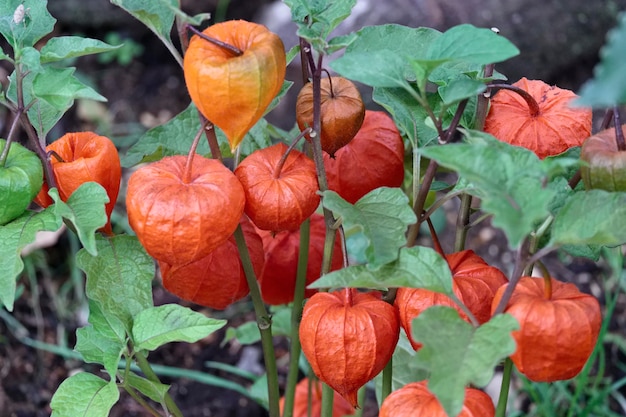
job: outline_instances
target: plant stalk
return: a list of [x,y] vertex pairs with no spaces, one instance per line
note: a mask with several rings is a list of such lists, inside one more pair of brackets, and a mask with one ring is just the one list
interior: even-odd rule
[[511,379],[513,366],[513,362],[510,358],[506,358],[504,363],[503,376],[499,397],[496,410],[495,417],[505,417],[507,405]]
[[209,36],[189,25],[188,24],[188,29],[201,38],[217,46],[223,50],[231,54],[236,57],[243,55],[243,51],[235,46],[219,40],[215,38]]
[[380,403],[382,403],[392,391],[393,369],[393,355],[383,369],[382,374],[382,381],[381,396]]
[[[137,364],[141,370],[150,381],[161,384],[160,380],[156,374],[152,369],[151,366],[142,352],[136,352],[134,356],[135,360]],[[166,393],[164,398],[166,406],[169,412],[171,412],[173,416],[178,417],[184,417],[181,411],[173,400],[169,393]]]
[[0,168],[5,166],[9,151],[18,125],[22,110],[18,109],[17,113],[15,115],[10,128],[3,151],[0,155]]
[[183,172],[182,181],[185,185],[191,182],[193,161],[199,142],[203,132],[206,128],[208,122],[205,122],[198,131],[194,138],[186,159],[186,164]]
[[291,313],[290,348],[290,360],[287,378],[287,383],[284,395],[285,400],[283,412],[283,417],[291,417],[293,413],[295,394],[299,369],[298,364],[301,351],[301,346],[299,338],[299,327],[303,308],[304,296],[306,285],[306,277],[310,239],[310,219],[306,219],[300,227],[300,248],[298,256],[298,262],[295,289],[293,305]]
[[488,88],[499,88],[509,90],[514,92],[521,96],[527,104],[529,109],[530,115],[532,117],[537,117],[541,112],[538,103],[532,95],[526,91],[518,87],[512,85],[501,83],[494,83],[492,84],[487,84]]
[[289,156],[291,152],[295,147],[300,140],[307,134],[311,133],[312,129],[310,127],[303,130],[290,144],[287,149],[278,162],[274,170],[273,176],[274,180],[280,178],[280,175],[285,163]]
[[258,326],[260,331],[265,364],[267,375],[268,389],[269,417],[280,417],[279,404],[279,394],[278,377],[276,361],[271,328],[272,320],[263,302],[260,290],[250,258],[242,229],[239,224],[234,235],[242,264],[250,291],[250,295],[253,302],[255,312]]
[[626,141],[625,141],[621,123],[620,119],[621,119],[620,115],[619,106],[615,106],[613,110],[613,116],[615,132],[615,136],[617,147],[619,151],[626,151]]

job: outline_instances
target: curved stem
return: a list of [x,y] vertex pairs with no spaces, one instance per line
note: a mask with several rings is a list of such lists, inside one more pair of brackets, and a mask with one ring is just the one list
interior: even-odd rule
[[475,315],[469,309],[456,295],[453,291],[452,293],[447,296],[459,307],[468,318],[473,326],[477,328],[480,326],[480,322],[476,319]]
[[511,379],[513,366],[513,362],[510,358],[506,358],[505,361],[503,371],[503,377],[499,397],[496,410],[495,417],[505,417],[507,405]]
[[549,274],[546,274],[547,271],[543,271],[544,291],[544,296],[546,300],[550,300],[552,297],[552,279]]
[[333,413],[334,390],[324,382],[322,384],[322,397],[321,410],[320,417],[332,417]]
[[192,181],[191,180],[191,176],[192,170],[193,160],[196,153],[196,150],[203,132],[206,128],[208,122],[205,122],[201,127],[194,138],[192,144],[188,153],[185,167],[183,172],[182,181],[185,185]]
[[7,136],[5,146],[0,156],[0,168],[5,166],[8,155],[17,127],[21,113],[19,109],[18,112],[15,116],[11,124],[11,127]]
[[527,104],[530,112],[530,117],[537,117],[541,112],[538,103],[532,95],[526,91],[518,87],[507,84],[501,83],[496,83],[492,84],[487,84],[488,88],[497,88],[506,89],[515,92],[523,98]]
[[280,178],[280,174],[288,157],[291,152],[295,147],[300,140],[306,135],[312,133],[312,128],[308,127],[301,132],[291,143],[281,158],[278,162],[274,170],[273,176],[274,180]]
[[280,413],[279,408],[279,396],[278,377],[276,361],[271,329],[271,318],[263,302],[260,290],[251,261],[241,226],[240,224],[235,231],[234,235],[242,264],[250,291],[250,295],[253,303],[257,322],[260,332],[266,370],[267,375],[268,391],[269,413],[270,417],[279,417]]
[[306,219],[300,227],[300,241],[294,298],[291,314],[290,347],[290,360],[284,397],[285,399],[283,411],[283,417],[291,417],[293,414],[293,410],[295,395],[295,389],[297,382],[299,369],[298,365],[301,352],[301,346],[299,338],[299,327],[303,308],[303,304],[306,285],[306,277],[310,240],[310,219]]
[[441,256],[445,258],[445,253],[443,250],[433,224],[430,218],[426,219],[433,243],[434,248]]
[[528,255],[529,241],[527,237],[521,244],[516,254],[515,265],[508,284],[499,303],[493,313],[492,316],[503,313],[508,303],[517,284],[522,276]]
[[195,34],[201,38],[221,48],[225,51],[230,53],[234,56],[239,56],[243,55],[243,51],[233,45],[227,43],[211,37],[205,34],[200,31],[189,25],[186,27]]

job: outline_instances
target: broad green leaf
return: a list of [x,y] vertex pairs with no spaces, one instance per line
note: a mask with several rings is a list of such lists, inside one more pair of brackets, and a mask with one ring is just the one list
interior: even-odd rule
[[75,350],[81,354],[85,362],[102,364],[111,377],[114,381],[121,355],[125,348],[125,344],[119,341],[110,338],[98,331],[95,327],[90,325],[85,327],[79,328],[76,332],[76,340]]
[[[392,391],[399,389],[409,383],[423,380],[428,377],[428,373],[418,367],[414,358],[416,353],[409,341],[404,331],[401,331],[399,340],[394,351],[392,358]],[[374,379],[376,390],[376,396],[380,408],[380,404],[382,385],[382,371]]]
[[313,47],[317,51],[328,53],[326,49],[328,46],[327,39],[331,32],[346,18],[350,15],[352,9],[356,3],[356,0],[284,0],[284,3],[291,9],[292,19],[298,27],[297,35],[308,41]]
[[626,223],[624,219],[626,215],[626,193],[620,192],[609,192],[602,190],[590,190],[575,193],[556,214],[551,232],[551,245],[597,245],[614,246],[626,243]]
[[89,314],[88,321],[98,333],[109,339],[116,341],[122,344],[126,343],[127,335],[124,325],[118,318],[112,315],[107,315],[103,312],[98,303],[90,299],[88,303],[89,307]]
[[421,288],[451,295],[452,291],[452,276],[447,262],[435,251],[429,247],[416,246],[401,249],[397,261],[385,265],[374,271],[365,265],[356,265],[334,271],[324,275],[318,280],[308,286],[308,288],[353,287],[385,290],[392,287],[398,287]]
[[[244,345],[249,345],[261,340],[257,321],[249,321],[237,327],[230,327],[226,329],[225,335],[221,345],[222,347],[232,339],[236,339],[239,344]],[[286,305],[280,306],[272,307],[271,313],[272,325],[272,336],[286,336],[290,334],[291,312],[291,307]]]
[[165,344],[176,341],[181,341],[193,343],[211,334],[225,325],[226,321],[209,318],[188,308],[175,304],[169,304],[150,308],[140,312],[135,318],[132,330],[135,348],[139,350],[154,350]]
[[23,248],[35,240],[37,231],[57,231],[61,226],[62,220],[55,215],[52,207],[38,213],[27,211],[21,216],[3,226],[0,226],[0,305],[4,305],[8,311],[12,311],[13,307],[16,290],[16,278],[22,272],[24,265],[20,255]]
[[415,74],[410,63],[411,58],[424,57],[430,43],[440,36],[441,32],[431,28],[419,27],[421,28],[413,28],[396,24],[386,24],[384,25],[369,26],[361,29],[357,32],[358,37],[352,42],[346,50],[345,54],[349,55],[353,53],[368,53],[373,54],[372,58],[376,59],[376,54],[381,51],[389,51],[402,58],[401,68],[403,72],[403,79],[415,81]]
[[483,82],[465,77],[450,81],[447,85],[445,85],[440,87],[438,91],[444,103],[447,105],[453,104],[477,95],[485,91],[486,87]]
[[431,372],[427,388],[436,395],[448,416],[456,416],[462,410],[465,387],[470,384],[480,387],[487,385],[494,375],[495,366],[503,359],[512,354],[517,347],[510,333],[520,327],[515,318],[507,314],[499,315],[477,328],[460,318],[457,311],[448,307],[434,306],[421,313],[412,323],[412,336],[415,341],[424,344],[415,357],[418,367]]
[[[149,130],[133,145],[121,159],[122,167],[131,167],[139,163],[155,162],[166,156],[179,155],[187,155],[194,138],[200,128],[200,121],[197,108],[191,103],[187,108],[166,123]],[[268,131],[268,122],[264,119],[260,119],[246,135],[239,147],[241,159],[258,149],[266,147],[272,143]],[[230,146],[224,134],[219,128],[215,128],[218,141],[223,157],[232,157]],[[209,157],[210,151],[207,140],[202,137],[196,152],[201,155]],[[285,84],[282,88],[288,88]]]
[[90,373],[82,372],[70,377],[61,383],[54,395],[51,401],[52,417],[107,417],[112,407],[119,400],[119,392],[115,380],[108,382]]
[[170,34],[175,18],[175,13],[173,7],[177,6],[176,0],[111,0],[111,3],[125,10],[141,22],[152,31],[161,39],[171,44]]
[[404,68],[405,61],[401,55],[389,50],[382,50],[374,52],[354,52],[349,54],[345,54],[340,58],[330,63],[330,67],[336,72],[344,77],[354,80],[373,87],[392,87],[411,88],[406,79]]
[[113,46],[99,40],[74,36],[60,36],[51,38],[41,49],[41,62],[44,63],[59,61],[64,59],[77,57],[114,50],[122,45]]
[[501,62],[513,57],[519,54],[519,49],[505,38],[486,28],[478,28],[469,24],[463,24],[451,28],[438,37],[430,44],[427,52],[425,58],[429,60],[458,60],[483,65]]
[[50,189],[49,194],[55,203],[53,207],[56,215],[64,218],[71,222],[84,248],[91,254],[95,256],[97,252],[95,238],[95,232],[106,224],[107,220],[107,216],[105,210],[105,204],[109,202],[109,198],[104,188],[99,184],[95,182],[88,182],[83,184],[64,202],[61,199],[56,188]]
[[481,209],[493,215],[493,225],[502,229],[508,237],[510,248],[517,248],[527,234],[532,232],[537,224],[549,215],[548,209],[556,191],[543,185],[548,179],[549,166],[553,161],[540,161],[534,153],[526,149],[509,145],[481,132],[469,131],[466,135],[470,143],[451,144],[444,146],[433,146],[420,149],[419,152],[425,157],[436,160],[440,165],[456,171],[462,177],[471,183],[469,193],[482,199]]
[[[44,136],[53,128],[63,115],[73,104],[75,99],[84,98],[99,101],[106,101],[106,99],[91,88],[80,81],[74,76],[75,68],[56,68],[49,66],[44,66],[41,71],[29,74],[24,78],[24,99],[26,104],[35,99],[36,101],[28,112],[29,119],[38,132],[39,136]],[[7,95],[14,101],[16,96],[14,74],[11,77],[11,85]]]
[[351,33],[349,34],[335,37],[329,40],[326,50],[327,54],[331,54],[340,50],[344,49],[350,45],[355,40],[356,40],[358,35],[355,33]]
[[353,205],[342,199],[336,192],[330,191],[323,192],[323,205],[334,213],[335,217],[341,220],[345,230],[358,229],[369,240],[369,244],[365,250],[365,254],[369,267],[375,268],[395,260],[398,256],[398,251],[406,242],[405,234],[407,227],[417,221],[416,217],[409,204],[408,198],[400,188],[381,187],[372,191],[364,196]]
[[124,383],[129,386],[137,390],[150,399],[158,403],[164,403],[167,392],[171,386],[168,385],[151,381],[130,371]]
[[19,61],[23,66],[23,70],[35,74],[44,70],[41,64],[41,57],[40,52],[36,48],[30,47],[24,47]]
[[124,324],[125,329],[130,333],[133,317],[142,311],[153,306],[152,295],[152,283],[155,273],[154,261],[145,251],[135,236],[118,235],[112,238],[96,238],[97,256],[92,256],[84,249],[78,252],[76,259],[77,265],[87,274],[86,291],[87,297],[97,303],[103,315],[115,317]]
[[[431,124],[426,123],[428,116],[427,110],[423,106],[419,105],[415,99],[408,91],[403,88],[383,88],[375,87],[373,93],[372,99],[385,108],[392,116],[396,125],[397,125],[403,135],[409,138],[411,142],[419,147],[425,146],[437,138],[438,134]],[[434,108],[435,103],[438,98],[434,94],[430,94],[429,99]]]
[[600,52],[600,62],[594,70],[594,77],[583,85],[580,92],[580,98],[574,103],[577,105],[597,107],[610,107],[626,103],[626,71],[623,70],[626,66],[626,55],[623,48],[626,43],[626,13],[622,13],[619,18],[617,27],[611,30],[607,36],[607,42]]
[[52,32],[56,21],[50,14],[47,9],[48,0],[4,0],[0,2],[0,32],[14,49],[19,51],[23,47],[34,46],[36,42],[48,34]]

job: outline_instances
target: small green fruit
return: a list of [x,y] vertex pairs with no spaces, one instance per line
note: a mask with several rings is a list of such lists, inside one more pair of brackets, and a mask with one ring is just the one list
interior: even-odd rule
[[[7,156],[4,166],[0,166],[0,225],[4,225],[18,217],[23,213],[42,187],[43,179],[43,172],[42,165],[36,154],[25,148],[18,143],[12,143]],[[0,155],[6,145],[6,140],[0,138]]]
[[[580,157],[587,165],[581,167],[581,175],[586,189],[602,189],[608,191],[626,191],[626,151],[619,151],[617,145],[615,135],[615,127],[602,131],[588,138],[583,144]],[[624,124],[621,131],[624,132]]]

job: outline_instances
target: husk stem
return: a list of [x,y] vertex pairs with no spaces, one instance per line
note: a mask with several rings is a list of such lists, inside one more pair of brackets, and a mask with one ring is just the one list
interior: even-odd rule
[[301,346],[299,338],[299,328],[303,307],[304,297],[306,285],[306,278],[310,240],[310,219],[306,219],[300,226],[300,241],[296,279],[293,304],[291,312],[290,344],[290,360],[284,397],[285,399],[283,411],[283,417],[292,417],[295,397],[295,388],[297,384],[299,369],[298,365],[301,352]]
[[274,180],[280,178],[280,174],[288,157],[291,152],[295,147],[300,140],[306,135],[311,133],[312,129],[310,128],[306,128],[293,140],[281,158],[278,162],[274,170],[273,176]]
[[241,225],[238,226],[234,234],[236,243],[248,285],[255,312],[257,323],[261,336],[261,340],[267,377],[269,417],[280,417],[278,375],[274,348],[271,328],[272,322],[271,317],[268,312],[262,299],[260,290],[248,251]]
[[235,57],[243,55],[243,51],[235,46],[219,40],[209,36],[196,29],[193,26],[189,25],[186,27],[202,39],[207,41],[217,46],[227,52],[231,54]]
[[20,110],[17,111],[19,112],[15,115],[10,128],[3,151],[0,155],[0,168],[5,166],[9,151],[19,122]]
[[382,374],[382,383],[380,403],[382,404],[385,399],[392,391],[393,369],[393,355],[383,369]]
[[185,184],[191,183],[193,160],[202,134],[206,128],[208,122],[205,122],[198,131],[196,135],[193,140],[192,144],[188,153],[185,166],[183,174],[181,181]]
[[541,262],[537,264],[541,266],[542,271],[544,286],[544,296],[546,300],[550,300],[552,297],[552,281],[547,269]]
[[521,96],[524,100],[529,108],[529,112],[531,117],[535,117],[540,116],[541,112],[538,104],[534,97],[529,93],[521,88],[509,84],[499,83],[494,83],[486,85],[490,88],[495,88],[506,89],[514,92]]

